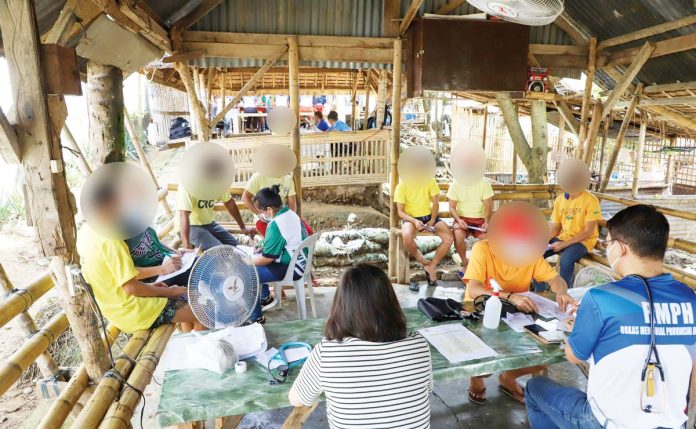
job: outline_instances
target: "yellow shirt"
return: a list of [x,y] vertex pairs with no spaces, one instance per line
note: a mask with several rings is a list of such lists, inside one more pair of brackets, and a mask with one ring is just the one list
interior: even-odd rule
[[288,175],[276,178],[264,176],[258,173],[254,173],[249,180],[245,188],[245,190],[254,195],[260,190],[264,188],[269,188],[275,185],[279,185],[280,189],[280,194],[284,205],[286,205],[288,197],[297,195],[293,179]]
[[[562,228],[558,238],[563,241],[567,240],[580,233],[584,230],[586,223],[603,219],[602,216],[599,200],[593,195],[587,191],[583,191],[578,197],[571,199],[567,199],[562,195],[556,198],[551,217],[551,222],[560,224]],[[595,227],[593,234],[581,243],[591,252],[598,240],[598,228]]]
[[208,200],[199,200],[187,193],[183,186],[179,185],[177,192],[176,207],[177,210],[190,212],[190,225],[206,225],[212,223],[214,220],[214,206],[217,201],[225,202],[229,201],[232,197],[228,191],[218,199]]
[[421,185],[410,184],[402,181],[397,186],[393,198],[396,203],[404,204],[404,211],[409,215],[413,217],[422,217],[430,215],[432,210],[432,197],[439,194],[440,190],[434,177],[427,184]]
[[[490,290],[490,279],[495,279],[506,292],[520,293],[529,291],[532,279],[541,282],[549,281],[559,275],[542,256],[533,264],[521,267],[514,267],[506,264],[494,257],[487,240],[483,240],[474,244],[463,281],[474,280],[482,282]],[[468,288],[465,299],[471,301]]]
[[457,212],[459,216],[470,218],[485,218],[485,208],[483,202],[494,195],[492,187],[490,183],[487,179],[483,178],[476,184],[467,186],[455,180],[450,186],[447,193],[447,198],[457,202]]
[[77,247],[81,258],[82,273],[93,289],[99,307],[106,318],[123,332],[130,333],[150,327],[164,309],[167,299],[151,297],[137,297],[127,294],[123,288],[124,284],[135,277],[138,273],[131,258],[128,248],[124,241],[102,237],[86,224],[78,233]]

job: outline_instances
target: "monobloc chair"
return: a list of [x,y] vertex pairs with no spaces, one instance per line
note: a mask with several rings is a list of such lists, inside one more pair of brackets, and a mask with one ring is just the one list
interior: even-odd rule
[[[275,292],[275,297],[272,303],[262,308],[265,311],[277,305],[281,309],[282,286],[289,285],[294,286],[299,314],[301,320],[307,319],[306,309],[305,294],[304,288],[306,283],[308,288],[313,319],[317,317],[316,311],[316,307],[311,276],[313,255],[315,246],[320,234],[315,234],[303,240],[293,254],[286,273],[283,280],[269,283],[269,287],[273,287]],[[306,260],[303,276],[299,279],[294,281],[295,269],[301,254]],[[303,255],[306,248],[306,257]]]

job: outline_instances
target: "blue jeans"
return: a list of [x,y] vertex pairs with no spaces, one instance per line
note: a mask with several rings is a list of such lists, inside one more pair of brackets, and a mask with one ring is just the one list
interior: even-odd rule
[[585,393],[577,389],[563,386],[546,377],[534,377],[526,383],[525,392],[525,401],[528,413],[528,418],[531,429],[599,429],[603,427],[593,414]]
[[[254,321],[259,320],[262,316],[262,309],[261,302],[269,297],[270,291],[268,283],[282,280],[285,276],[288,266],[289,265],[273,262],[272,263],[264,266],[258,266],[256,267],[259,278],[259,283],[261,283],[261,292],[255,306],[251,313],[249,320]],[[280,296],[275,298],[280,299]]]
[[[581,243],[574,243],[561,251],[559,259],[560,275],[570,289],[573,285],[575,263],[587,254],[588,254],[587,248]],[[556,254],[558,254],[552,250],[548,250],[543,254],[544,259]],[[536,291],[542,291],[548,289],[544,286],[540,287],[540,284],[535,282],[534,285]],[[555,237],[549,241],[549,244],[562,241]]]
[[190,241],[193,246],[200,246],[203,251],[222,244],[235,246],[238,245],[238,241],[221,225],[214,221],[212,223],[204,225],[191,225],[190,230]]

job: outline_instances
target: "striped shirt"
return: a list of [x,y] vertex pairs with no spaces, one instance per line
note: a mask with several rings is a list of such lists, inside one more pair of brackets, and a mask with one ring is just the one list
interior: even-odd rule
[[312,351],[293,386],[301,401],[308,406],[316,402],[322,392],[326,395],[328,423],[332,429],[356,428],[384,429],[389,428],[430,428],[430,409],[429,394],[432,390],[431,358],[429,345],[420,334],[414,333],[402,340],[385,343],[368,342],[355,338],[348,338],[340,342],[323,339]]

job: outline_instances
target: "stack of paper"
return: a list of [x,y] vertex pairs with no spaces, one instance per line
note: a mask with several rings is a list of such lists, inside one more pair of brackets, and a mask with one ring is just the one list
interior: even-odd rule
[[521,312],[514,313],[508,313],[507,316],[501,319],[504,322],[512,329],[516,332],[521,333],[525,331],[524,327],[535,323],[533,318],[529,315]]
[[530,298],[536,305],[538,309],[538,314],[543,317],[548,318],[556,318],[560,320],[564,320],[570,317],[568,313],[561,311],[557,303],[549,299],[532,292],[526,292],[517,294]]
[[422,329],[417,331],[451,363],[458,363],[476,359],[480,359],[497,356],[499,354],[478,337],[459,323],[450,323]]
[[[182,262],[182,265],[180,269],[171,273],[167,274],[160,275],[157,279],[157,281],[164,281],[185,272],[190,269],[194,262],[198,251],[184,252],[181,258]],[[163,261],[163,263],[171,259],[170,256],[166,256]],[[178,285],[181,286],[188,286],[186,285]]]

